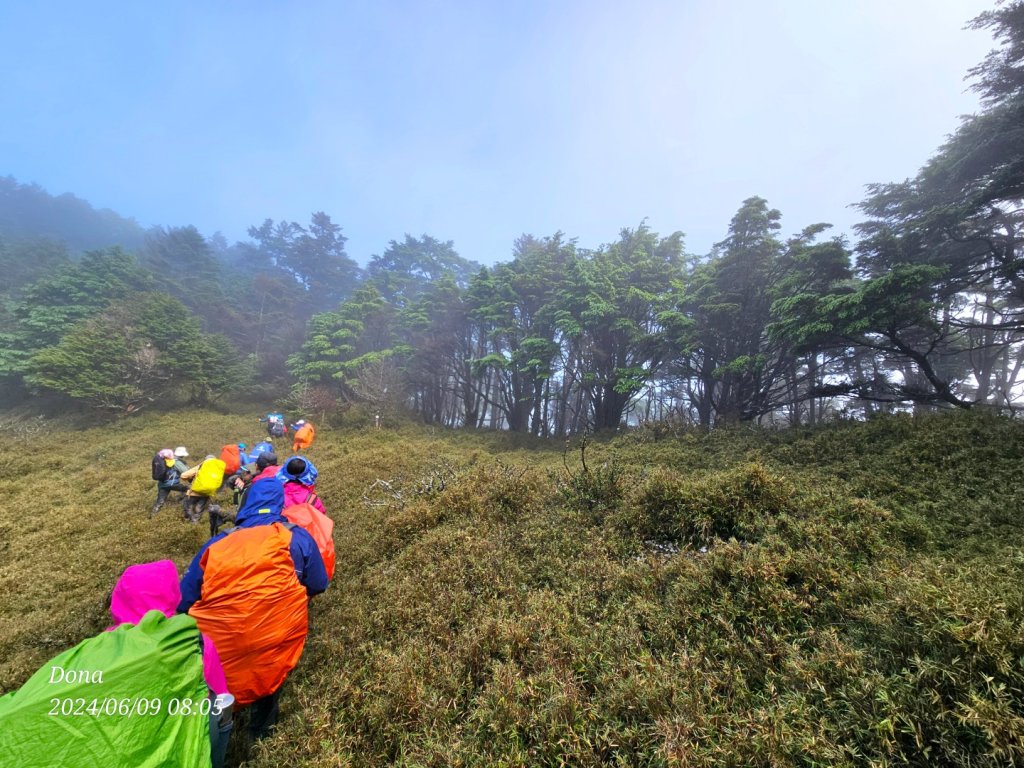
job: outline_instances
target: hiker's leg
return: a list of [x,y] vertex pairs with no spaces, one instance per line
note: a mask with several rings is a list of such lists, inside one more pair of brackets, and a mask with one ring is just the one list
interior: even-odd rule
[[268,736],[278,720],[280,688],[272,694],[253,702],[250,706],[250,716],[248,728],[251,740],[258,740]]
[[210,719],[211,751],[211,762],[212,768],[223,768],[228,744],[233,727],[233,717],[230,711],[220,714],[214,714],[211,710]]
[[158,485],[156,500],[151,510],[151,517],[158,513],[165,502],[169,494],[172,489],[168,487],[166,488]]
[[211,504],[209,507],[209,516],[210,536],[211,538],[215,536],[222,521],[220,514],[220,506],[216,504]]
[[209,498],[205,496],[194,496],[192,499],[192,503],[190,513],[190,522],[194,523],[198,523],[201,519],[208,502]]

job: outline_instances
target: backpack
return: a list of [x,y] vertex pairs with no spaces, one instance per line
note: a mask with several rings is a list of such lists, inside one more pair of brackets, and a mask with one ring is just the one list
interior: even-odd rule
[[225,463],[224,473],[229,474],[237,472],[241,465],[240,450],[238,444],[226,444],[222,449],[220,456],[221,460]]
[[152,460],[152,479],[159,482],[164,481],[168,470],[165,459],[157,453],[154,456]]
[[223,482],[225,466],[225,462],[216,458],[209,458],[202,463],[192,483],[191,489],[195,494],[211,496],[219,490]]
[[283,419],[271,421],[269,425],[269,433],[271,436],[278,437],[284,436],[286,432],[286,428]]
[[311,535],[315,542],[323,560],[328,578],[333,579],[336,557],[333,539],[333,532],[334,524],[332,519],[312,505],[312,501],[316,498],[316,494],[311,492],[305,502],[286,507],[281,514],[289,521],[301,527]]
[[275,523],[234,529],[202,551],[199,562],[204,574],[201,598],[189,608],[189,615],[195,618],[202,632],[211,638],[219,654],[229,689],[241,707],[275,692],[299,661],[308,632],[307,592],[296,576],[295,565],[290,555],[291,524]]
[[252,451],[249,456],[250,463],[255,463],[261,454],[269,452],[273,453],[275,450],[273,444],[266,441],[262,441],[253,447]]
[[300,427],[295,431],[293,448],[296,450],[303,449],[307,449],[312,443],[315,437],[314,426],[309,422],[307,422]]
[[163,487],[174,487],[180,480],[181,471],[175,466],[166,467],[166,471],[163,478],[158,484]]
[[79,768],[103,768],[151,765],[210,766],[210,718],[197,716],[209,698],[203,674],[202,642],[194,618],[184,615],[166,617],[156,609],[145,614],[137,624],[127,624],[87,639],[51,659],[15,691],[0,698],[0,763],[21,768],[46,768],[73,765]]

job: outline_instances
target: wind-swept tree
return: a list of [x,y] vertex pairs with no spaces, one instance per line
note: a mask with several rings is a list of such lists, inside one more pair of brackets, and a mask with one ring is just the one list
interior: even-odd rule
[[559,304],[557,323],[562,336],[567,363],[566,374],[581,397],[580,414],[585,419],[575,428],[614,429],[620,425],[628,405],[658,373],[670,352],[669,341],[659,316],[668,309],[672,282],[681,275],[683,260],[682,233],[678,232],[662,239],[643,222],[637,229],[622,229],[618,241],[586,254],[570,264]]
[[216,257],[206,240],[194,226],[155,228],[148,233],[140,255],[141,264],[152,272],[158,288],[176,298],[205,320],[210,328],[223,329],[229,327],[233,320],[224,287],[225,281],[222,264]]
[[557,320],[562,287],[569,271],[576,259],[574,242],[564,242],[561,232],[541,239],[525,235],[516,241],[513,261],[481,272],[472,280],[468,295],[473,317],[481,323],[488,353],[474,361],[478,375],[489,375],[492,385],[485,394],[489,406],[497,411],[509,429],[539,434],[548,432],[545,408],[548,387],[554,374],[559,351]]
[[479,426],[483,410],[483,396],[472,362],[484,356],[483,341],[473,320],[465,291],[459,286],[451,273],[445,273],[440,279],[423,288],[416,299],[400,311],[401,340],[408,351],[404,357],[404,368],[414,410],[428,423],[437,423],[452,426]]
[[273,265],[286,271],[302,286],[306,299],[300,310],[304,318],[335,306],[352,292],[359,278],[359,266],[346,254],[344,246],[347,239],[341,233],[341,227],[333,223],[327,213],[317,212],[311,216],[310,226],[304,227],[294,222],[282,221],[276,224],[269,218],[260,226],[249,228],[249,234],[257,243],[262,255],[270,260]]
[[8,238],[0,237],[0,273],[4,278],[0,290],[0,298],[13,298],[25,287],[66,267],[69,263],[68,250],[61,241],[43,238]]
[[881,359],[872,376],[849,381],[849,391],[863,398],[965,407],[978,403],[1011,404],[1020,371],[1019,357],[1024,338],[1024,258],[1021,253],[1024,214],[1024,2],[1010,2],[980,16],[973,25],[992,29],[1003,45],[970,72],[986,106],[979,114],[969,116],[915,177],[900,183],[870,185],[868,198],[859,205],[869,218],[856,228],[863,237],[858,246],[858,273],[864,282],[805,302],[799,313],[805,329],[824,326]]
[[676,332],[675,341],[684,356],[680,362],[683,377],[690,383],[688,395],[695,407],[701,424],[710,425],[714,420],[735,421],[753,418],[762,412],[767,393],[781,373],[779,350],[768,345],[766,335],[774,283],[780,278],[779,261],[783,246],[775,234],[781,228],[779,210],[769,209],[764,198],[753,197],[746,200],[731,221],[727,238],[716,245],[711,259],[695,268],[689,277],[672,315],[665,316]]
[[806,228],[797,236],[790,239],[781,258],[781,278],[773,288],[773,300],[770,312],[772,319],[766,330],[769,341],[782,344],[780,348],[787,351],[791,366],[786,373],[787,387],[778,402],[767,404],[788,407],[792,425],[802,424],[805,411],[807,423],[814,424],[834,398],[835,386],[849,371],[850,357],[856,355],[848,340],[823,327],[806,329],[799,333],[791,333],[787,324],[798,312],[793,310],[802,302],[830,292],[852,280],[851,255],[844,238],[836,237],[817,243],[817,237],[830,227],[825,224],[817,224]]
[[467,287],[470,278],[479,270],[480,265],[463,258],[456,252],[452,241],[441,242],[426,234],[417,239],[406,234],[402,242],[391,240],[382,255],[373,255],[366,269],[366,281],[374,285],[383,298],[397,307],[403,307],[414,301],[429,285],[449,274],[458,286]]
[[393,356],[399,351],[396,347],[396,326],[395,311],[380,295],[372,285],[364,285],[334,311],[315,315],[310,319],[306,340],[288,360],[290,374],[302,385],[325,384],[344,397],[354,399],[352,381],[363,366],[376,359]]

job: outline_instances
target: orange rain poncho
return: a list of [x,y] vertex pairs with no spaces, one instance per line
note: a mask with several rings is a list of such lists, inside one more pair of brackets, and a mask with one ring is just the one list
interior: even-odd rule
[[305,422],[296,430],[293,439],[293,452],[309,449],[313,442],[315,437],[315,431],[313,425],[309,422]]

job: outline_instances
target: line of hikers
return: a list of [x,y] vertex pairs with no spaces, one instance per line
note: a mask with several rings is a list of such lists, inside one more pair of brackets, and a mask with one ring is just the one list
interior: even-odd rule
[[[186,447],[180,446],[173,450],[168,448],[162,449],[153,457],[152,476],[157,485],[157,496],[150,513],[151,518],[157,514],[172,493],[180,493],[182,497],[183,516],[186,521],[198,523],[205,511],[209,511],[211,537],[215,535],[222,520],[222,507],[210,502],[219,491],[226,488],[232,489],[235,506],[239,505],[241,495],[255,476],[269,465],[267,454],[276,454],[272,441],[261,441],[248,453],[246,443],[230,443],[222,447],[219,457],[209,454],[198,464],[190,468],[185,461],[189,454]],[[313,443],[315,431],[311,423],[301,419],[291,426],[294,430],[292,449],[294,453],[307,450]],[[261,421],[277,417],[268,425],[284,428],[284,421],[280,414],[270,414]]]
[[[315,431],[311,423],[301,419],[290,426],[294,434],[293,441],[293,452],[304,450],[310,446],[315,436]],[[287,433],[289,428],[283,415],[279,412],[271,412],[258,420],[267,425],[267,434],[271,440],[276,437],[284,437]]]
[[[280,688],[301,657],[308,631],[308,607],[312,597],[325,591],[334,573],[333,523],[316,491],[317,469],[308,457],[293,454],[281,467],[271,446],[229,476],[218,478],[216,490],[230,485],[238,506],[231,529],[215,534],[200,548],[179,580],[176,566],[170,559],[128,566],[111,594],[112,623],[108,630],[55,657],[17,690],[0,698],[0,755],[25,768],[59,765],[91,767],[157,765],[219,768],[223,765],[236,707],[249,709],[247,736],[251,741],[265,737],[278,721]],[[195,467],[178,473],[180,478],[193,471],[191,489],[202,483],[208,458]],[[157,453],[166,467],[188,457],[187,449]],[[235,445],[242,457],[245,445]]]

